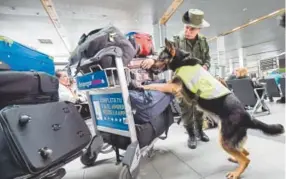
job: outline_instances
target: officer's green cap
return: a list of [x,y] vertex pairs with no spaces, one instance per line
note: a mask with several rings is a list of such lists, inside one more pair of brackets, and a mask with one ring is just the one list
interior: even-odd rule
[[208,27],[211,25],[205,20],[204,19],[204,12],[198,9],[192,9],[188,10],[188,11],[184,13],[182,20],[184,24],[188,25],[194,28],[203,28]]

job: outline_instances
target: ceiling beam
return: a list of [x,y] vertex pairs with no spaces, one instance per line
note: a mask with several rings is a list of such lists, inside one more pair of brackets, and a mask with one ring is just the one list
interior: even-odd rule
[[70,43],[68,39],[68,37],[65,30],[63,26],[60,22],[59,18],[52,0],[41,0],[41,2],[50,19],[51,20],[54,27],[55,27],[56,31],[64,45],[69,54],[71,53],[71,48]]
[[161,26],[162,25],[165,25],[167,22],[175,12],[178,8],[183,2],[185,0],[173,0],[172,4],[168,7],[167,11],[165,11],[165,12],[161,18],[159,22]]
[[283,9],[280,9],[264,16],[258,18],[251,21],[247,23],[237,27],[229,31],[225,32],[222,33],[217,36],[209,38],[208,37],[208,42],[215,40],[219,37],[221,36],[225,36],[235,32],[243,29],[247,27],[252,25],[257,24],[257,23],[269,18],[277,16],[282,14],[285,13],[285,8],[281,8]]

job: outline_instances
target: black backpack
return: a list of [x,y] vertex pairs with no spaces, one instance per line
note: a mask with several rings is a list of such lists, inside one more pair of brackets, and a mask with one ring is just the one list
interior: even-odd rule
[[74,51],[71,55],[69,59],[69,67],[74,66],[77,68],[77,72],[81,71],[84,73],[90,72],[89,69],[90,66],[98,64],[103,68],[115,67],[114,57],[108,56],[104,57],[98,61],[93,61],[92,64],[85,64],[83,67],[82,63],[84,60],[89,59],[95,56],[99,51],[103,49],[111,46],[115,46],[120,47],[123,53],[122,58],[124,66],[126,65],[132,60],[136,53],[131,43],[125,37],[116,27],[112,26],[108,26],[100,29],[96,29],[92,31],[87,34],[83,34],[80,38],[78,45]]

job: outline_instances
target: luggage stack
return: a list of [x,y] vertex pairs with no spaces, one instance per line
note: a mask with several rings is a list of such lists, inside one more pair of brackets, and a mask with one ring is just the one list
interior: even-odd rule
[[[0,179],[25,178],[37,178],[50,179],[54,178],[61,179],[65,174],[65,170],[61,167],[78,157],[82,154],[82,150],[90,142],[91,134],[87,126],[78,112],[74,104],[67,102],[59,102],[59,97],[58,92],[59,82],[57,78],[45,72],[38,72],[25,70],[19,71],[13,71],[15,66],[11,65],[15,62],[24,62],[26,58],[18,58],[17,55],[21,55],[21,51],[15,52],[13,48],[6,48],[5,53],[9,53],[14,61],[5,60],[5,64],[9,64],[10,68],[3,68],[0,72]],[[10,41],[9,43],[15,43]]]
[[[74,52],[69,59],[69,67],[75,69],[83,74],[77,77],[77,81],[78,89],[85,91],[89,99],[89,104],[94,122],[95,126],[96,134],[82,156],[81,161],[84,165],[89,166],[93,165],[98,157],[99,153],[106,153],[105,146],[103,143],[111,145],[115,151],[117,162],[121,162],[125,168],[121,171],[129,170],[123,174],[132,174],[128,177],[135,178],[137,169],[137,162],[132,162],[129,160],[140,160],[141,152],[145,154],[153,145],[157,138],[164,139],[167,137],[168,130],[174,121],[173,115],[170,104],[174,96],[156,91],[145,91],[141,88],[136,86],[136,82],[144,82],[145,78],[140,78],[142,81],[137,81],[138,78],[132,78],[129,73],[131,68],[139,69],[138,63],[132,63],[136,56],[140,57],[139,60],[153,54],[153,46],[151,36],[135,36],[138,37],[146,38],[146,41],[138,41],[139,51],[137,47],[137,55],[135,49],[127,38],[116,28],[112,26],[108,26],[91,32],[87,35],[83,34]],[[126,150],[127,156],[134,156],[127,158],[120,156],[119,149]],[[124,94],[129,97],[131,103],[125,104]],[[121,85],[127,83],[128,88],[123,90]],[[130,119],[135,122],[129,123]],[[123,88],[127,88],[125,84]],[[125,108],[121,108],[122,104]],[[126,112],[131,110],[132,112]],[[166,135],[161,137],[165,133]]]

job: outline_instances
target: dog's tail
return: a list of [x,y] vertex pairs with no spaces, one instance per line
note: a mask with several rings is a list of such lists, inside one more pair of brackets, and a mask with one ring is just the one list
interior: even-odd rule
[[284,132],[284,127],[280,124],[267,124],[254,118],[251,121],[249,126],[248,127],[252,129],[256,129],[261,130],[264,134],[271,135],[276,135],[283,134]]

